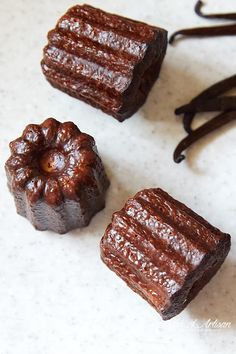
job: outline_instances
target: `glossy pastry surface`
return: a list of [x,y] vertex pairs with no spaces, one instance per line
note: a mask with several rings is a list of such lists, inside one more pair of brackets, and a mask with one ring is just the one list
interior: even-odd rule
[[10,143],[11,155],[5,165],[8,181],[8,185],[14,197],[18,213],[28,218],[37,229],[42,230],[50,229],[59,233],[64,233],[71,229],[87,225],[94,214],[105,206],[105,192],[109,184],[101,159],[98,155],[94,139],[90,136],[81,132],[75,124],[71,122],[61,123],[50,117],[40,125],[31,124],[26,127],[21,137]]
[[106,112],[121,121],[131,116],[144,102],[152,86],[159,74],[160,68],[167,48],[167,32],[163,29],[138,22],[119,16],[107,13],[88,5],[77,5],[67,11],[58,22],[55,29],[48,33],[48,43],[44,50],[44,56],[41,64],[44,74],[51,85]]
[[165,321],[178,314],[197,294],[218,270],[230,250],[230,236],[213,227],[205,220],[181,203],[175,200],[166,193],[160,189],[147,189],[138,193],[132,198],[128,200],[123,209],[113,214],[112,221],[108,227],[101,241],[101,257],[105,264],[118,275],[136,292],[151,304],[160,314]]

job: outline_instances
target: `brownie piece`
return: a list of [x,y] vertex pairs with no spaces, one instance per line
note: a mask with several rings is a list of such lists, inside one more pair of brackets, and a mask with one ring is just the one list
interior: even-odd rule
[[164,320],[168,320],[182,311],[219,269],[228,253],[230,248],[230,235],[221,232],[183,204],[177,201],[160,189],[146,189],[136,194],[133,198],[129,199],[121,210],[113,214],[112,222],[107,228],[101,242],[101,257],[105,264],[126,282],[129,287],[144,298],[157,310]]
[[93,215],[105,207],[105,192],[109,184],[102,162],[98,154],[94,139],[90,136],[80,131],[76,125],[71,122],[61,123],[51,117],[39,125],[31,124],[26,127],[21,137],[10,143],[11,155],[5,165],[9,188],[13,195],[18,213],[29,219],[37,230],[51,230],[61,234],[75,228],[88,225]]
[[44,55],[41,64],[44,75],[53,87],[60,89],[68,94],[104,111],[121,121],[131,116],[143,105],[152,86],[157,78],[165,55],[167,44],[167,31],[163,29],[105,12],[88,5],[77,5],[68,10],[66,14],[60,18],[55,28],[48,33],[48,43],[44,49]]

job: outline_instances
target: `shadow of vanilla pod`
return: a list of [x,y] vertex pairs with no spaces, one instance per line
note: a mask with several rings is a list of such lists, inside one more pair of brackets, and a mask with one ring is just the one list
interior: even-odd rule
[[88,5],[76,5],[68,10],[59,20],[55,28],[48,33],[48,43],[44,49],[41,65],[44,74],[49,83],[54,87],[101,110],[117,119],[118,121],[122,121],[131,116],[143,105],[154,83],[158,77],[167,47],[167,31],[163,29],[106,12]]
[[[169,43],[172,44],[177,36],[190,37],[200,37],[198,38],[221,36],[232,36],[236,35],[236,24],[233,24],[228,25],[224,25],[205,27],[199,27],[193,28],[181,29],[175,32],[171,35],[169,39]],[[204,4],[202,1],[198,1],[196,4],[194,9],[196,14],[201,17],[212,20],[221,19],[233,21],[236,20],[236,13],[209,14],[205,14],[201,11]]]

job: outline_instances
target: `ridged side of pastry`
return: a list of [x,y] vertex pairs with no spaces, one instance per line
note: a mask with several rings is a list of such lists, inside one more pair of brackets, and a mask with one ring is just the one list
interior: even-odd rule
[[[17,212],[20,215],[27,218],[32,223],[36,229],[41,231],[50,230],[60,234],[64,234],[70,230],[87,226],[94,215],[105,207],[105,194],[109,184],[109,182],[104,172],[99,172],[99,166],[97,166],[98,171],[93,172],[94,176],[90,184],[84,186],[77,200],[65,199],[64,202],[59,205],[50,205],[46,203],[43,197],[33,204],[27,196],[27,190],[23,190],[15,192],[13,190],[13,194]],[[99,177],[95,175],[99,173]]]
[[131,288],[145,299],[162,315],[163,319],[168,319],[179,313],[187,304],[210,279],[216,272],[225,259],[230,247],[230,236],[219,231],[194,212],[181,203],[175,200],[166,193],[160,189],[147,189],[136,194],[134,198],[129,199],[122,210],[113,214],[112,222],[108,227],[101,241],[101,257],[111,270],[115,271]]
[[161,64],[165,54],[167,43],[167,32],[163,29],[134,21],[115,15],[110,14],[87,5],[81,6],[77,5],[69,10],[58,22],[55,29],[48,33],[48,43],[44,50],[44,55],[41,65],[46,78],[53,86],[102,110],[120,120],[127,118],[143,103],[151,87],[158,76]]
[[58,233],[64,233],[74,228],[87,226],[93,215],[105,206],[105,193],[109,185],[108,179],[101,159],[98,154],[94,138],[80,131],[76,125],[71,122],[61,123],[50,117],[41,124],[29,124],[24,130],[22,136],[16,139],[10,143],[11,155],[5,165],[9,189],[14,196],[17,212],[21,215],[29,219],[36,229],[43,230],[52,230]]
[[45,201],[41,200],[32,205],[26,196],[26,192],[22,191],[16,195],[14,193],[14,198],[16,209],[18,214],[25,217],[33,224],[36,229],[41,231],[50,230],[60,234],[64,234],[71,230],[79,227],[80,228],[87,226],[94,215],[105,207],[105,192],[108,186],[108,183],[103,186],[103,190],[99,196],[93,197],[93,202],[90,203],[87,198],[88,190],[83,192],[87,196],[81,201],[65,200],[63,204],[59,206],[50,206]]

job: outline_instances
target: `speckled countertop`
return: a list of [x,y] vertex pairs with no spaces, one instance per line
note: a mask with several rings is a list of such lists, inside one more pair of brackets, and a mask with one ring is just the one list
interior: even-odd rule
[[[229,38],[181,41],[174,47],[169,47],[159,80],[154,87],[145,106],[133,117],[121,124],[105,114],[50,87],[42,75],[39,63],[48,30],[54,27],[56,20],[74,3],[68,0],[52,1],[16,0],[1,0],[0,5],[1,30],[0,35],[0,96],[1,100],[0,121],[1,136],[0,143],[1,158],[0,175],[1,180],[0,231],[0,354],[21,354],[134,353],[138,354],[149,353],[233,353],[235,348],[236,318],[236,183],[236,153],[235,146],[236,132],[235,123],[196,144],[189,152],[187,160],[180,165],[174,164],[172,160],[173,149],[184,134],[181,123],[173,114],[174,108],[187,101],[210,84],[235,73],[236,48],[235,37]],[[126,199],[140,189],[152,186],[160,186],[202,215],[216,226],[232,235],[232,249],[222,269],[182,314],[164,323],[156,312],[101,263],[99,255],[99,241],[114,210],[120,209]],[[28,221],[16,214],[12,198],[7,189],[3,165],[9,154],[8,142],[20,135],[25,125],[31,122],[38,123],[50,115],[62,121],[72,120],[84,131],[94,136],[111,181],[106,208],[94,217],[89,227],[60,236],[47,232],[36,232]],[[199,19],[193,12],[194,1],[144,0],[86,1],[106,10],[161,26],[171,32],[181,27],[208,24],[207,20]],[[209,0],[207,10],[235,10],[235,0],[220,1]],[[224,329],[210,328],[209,321],[230,322],[230,328]]]

